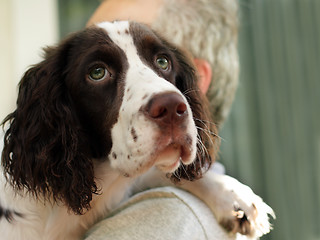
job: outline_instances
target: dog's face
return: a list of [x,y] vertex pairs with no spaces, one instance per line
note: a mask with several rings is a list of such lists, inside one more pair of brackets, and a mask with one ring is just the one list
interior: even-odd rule
[[6,120],[12,122],[6,134],[2,165],[10,176],[11,183],[18,188],[25,187],[33,193],[42,193],[64,201],[76,212],[81,213],[83,208],[88,208],[93,194],[97,192],[94,176],[93,159],[111,162],[112,168],[126,176],[136,176],[155,166],[168,173],[172,173],[172,179],[186,178],[190,180],[201,177],[202,173],[211,163],[217,142],[213,134],[216,130],[210,122],[207,104],[197,87],[197,79],[191,64],[183,54],[144,25],[128,22],[103,23],[72,35],[55,48],[47,50],[45,60],[29,70],[21,81],[16,111],[9,115]]
[[[123,83],[120,90],[122,97],[114,100],[121,101],[116,122],[111,128],[111,138],[112,146],[108,154],[112,166],[126,175],[133,176],[141,173],[155,165],[167,172],[173,172],[179,167],[180,163],[189,164],[195,159],[196,155],[197,132],[190,107],[185,97],[180,90],[176,87],[178,75],[181,70],[180,61],[171,49],[164,43],[150,30],[140,25],[126,22],[106,23],[98,25],[102,30],[106,32],[114,44],[122,50],[123,57],[126,61],[126,65],[123,69]],[[118,81],[116,75],[113,80]]]

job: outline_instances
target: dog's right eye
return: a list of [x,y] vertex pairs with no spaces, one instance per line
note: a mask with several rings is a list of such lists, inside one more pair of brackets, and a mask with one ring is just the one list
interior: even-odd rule
[[104,67],[100,66],[95,66],[97,67],[93,67],[89,72],[88,76],[90,80],[95,81],[102,81],[108,77],[111,77],[111,75],[109,71]]

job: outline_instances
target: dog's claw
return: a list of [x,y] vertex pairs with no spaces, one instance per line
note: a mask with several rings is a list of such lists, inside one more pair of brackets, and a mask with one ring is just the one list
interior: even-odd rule
[[231,210],[229,216],[225,216],[220,219],[220,223],[228,232],[237,233],[251,237],[255,238],[256,237],[260,237],[265,234],[269,233],[272,228],[271,224],[269,222],[269,215],[275,218],[274,212],[268,205],[263,202],[261,198],[260,198],[252,192],[251,198],[254,203],[249,204],[249,203],[244,201],[240,203],[236,203],[233,210]]
[[219,186],[222,191],[220,195],[216,197],[216,205],[214,208],[214,212],[218,221],[228,232],[237,233],[253,238],[258,238],[265,234],[269,233],[272,228],[272,226],[269,221],[269,215],[275,218],[275,215],[271,207],[270,207],[247,186],[241,183],[235,179],[225,175],[220,175],[218,182],[222,183]]
[[253,230],[249,220],[245,213],[242,209],[238,208],[237,210],[232,211],[233,218],[225,218],[220,221],[220,224],[229,232],[235,233],[239,233],[243,235],[251,235],[251,234]]

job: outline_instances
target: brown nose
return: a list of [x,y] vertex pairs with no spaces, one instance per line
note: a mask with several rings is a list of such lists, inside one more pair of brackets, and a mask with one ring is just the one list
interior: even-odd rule
[[145,109],[145,114],[160,126],[175,124],[179,124],[185,121],[188,115],[187,106],[182,96],[177,93],[172,92],[166,93],[156,95],[150,100]]

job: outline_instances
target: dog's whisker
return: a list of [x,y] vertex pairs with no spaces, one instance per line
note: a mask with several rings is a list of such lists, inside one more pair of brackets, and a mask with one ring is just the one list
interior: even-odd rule
[[214,145],[213,141],[210,134],[206,131],[204,131],[206,130],[199,127],[197,127],[198,129],[203,131],[208,137],[208,138],[210,141],[211,145]]
[[176,178],[177,179],[180,181],[181,179],[181,172],[179,171],[181,171],[179,167],[177,170],[173,172],[173,174]]
[[[201,151],[202,158],[203,157],[209,157],[210,155],[207,149],[201,140],[201,139],[198,138],[198,145]],[[200,163],[200,167],[202,168],[201,164],[201,160]],[[198,158],[201,159],[201,156]],[[197,153],[200,154],[200,153],[201,152]]]
[[199,145],[200,149],[201,147],[202,153],[206,148],[202,141],[200,136],[198,134],[197,138],[198,142],[197,141],[197,145]]
[[202,131],[208,136],[210,137],[210,135],[211,135],[218,138],[223,141],[227,141],[226,140],[216,133],[213,132],[208,129],[203,128],[198,126],[196,126],[196,128]]
[[199,159],[202,157],[206,156],[206,153],[203,147],[204,146],[199,145],[199,151],[197,153],[197,157],[198,155]]
[[[211,145],[213,146],[214,144],[212,137],[213,136],[215,136],[216,138],[216,136],[212,134],[210,135],[205,129],[198,127],[196,128],[199,129],[199,130],[204,132],[204,134],[206,134],[209,140]],[[219,135],[218,138],[220,138]]]
[[206,151],[207,149],[205,145],[202,140],[200,135],[197,135],[198,144],[200,144],[200,148],[201,147],[203,151]]
[[185,168],[184,164],[181,164],[181,166],[186,175],[189,181],[190,180],[191,180],[190,176],[188,174],[187,170]]
[[[203,158],[201,157],[205,157],[205,154],[200,154],[203,156],[200,156],[198,155],[199,160]],[[195,161],[193,164],[194,168],[195,171],[197,168]],[[199,161],[200,167],[201,170],[202,168],[202,161]]]
[[196,121],[198,121],[204,124],[204,125],[209,124],[216,126],[217,126],[217,124],[211,121],[201,119],[194,117],[192,118]]
[[[211,124],[215,126],[216,126],[216,124],[210,121],[208,121],[200,119],[194,117],[192,118],[196,121],[199,121],[201,123],[206,127],[201,129],[208,131],[210,134],[211,134],[217,137],[219,137],[217,134],[211,131],[210,130],[207,124]],[[198,126],[196,126],[200,128],[202,127]]]
[[204,157],[209,155],[208,151],[207,150],[207,149],[202,142],[199,144],[199,147],[201,151],[201,155]]
[[183,94],[184,95],[186,95],[192,92],[200,92],[200,90],[196,89],[188,89],[184,91]]

